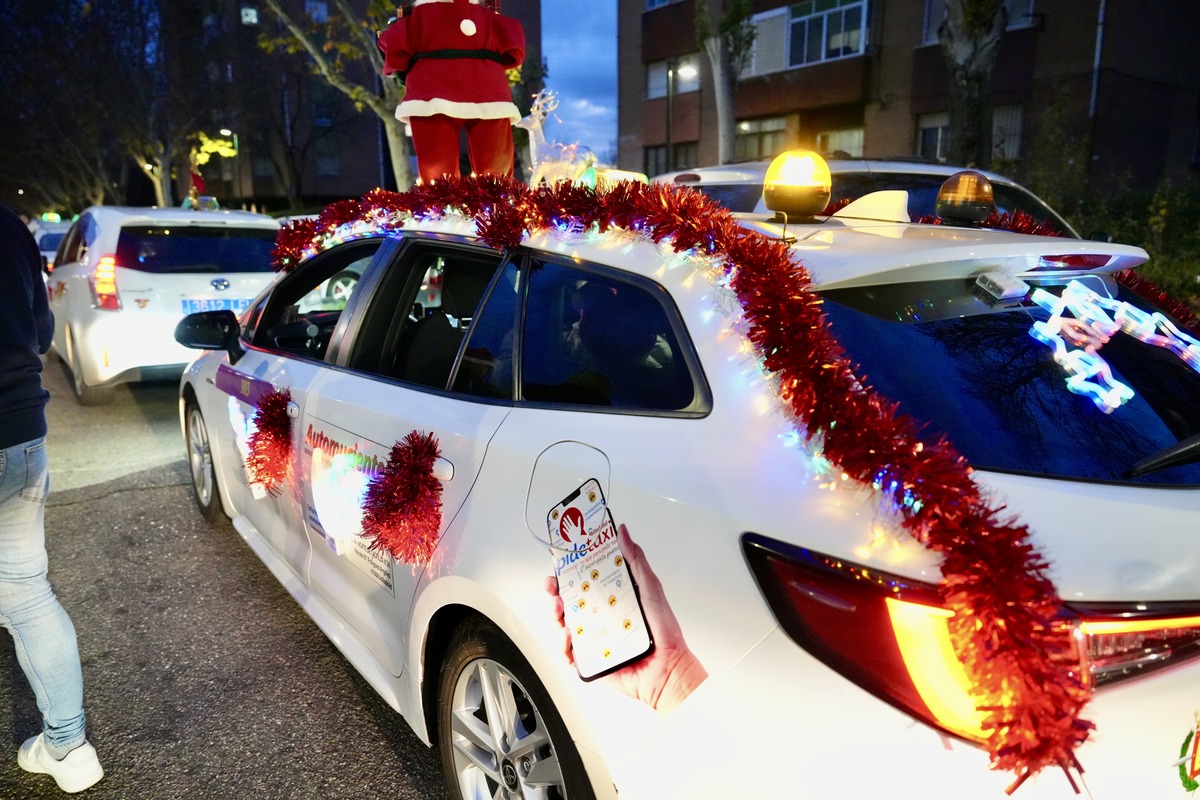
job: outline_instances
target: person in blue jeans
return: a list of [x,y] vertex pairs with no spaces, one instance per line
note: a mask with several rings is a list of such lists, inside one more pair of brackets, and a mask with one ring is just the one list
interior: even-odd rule
[[42,733],[25,740],[17,752],[18,765],[27,772],[49,774],[64,792],[79,792],[97,783],[104,775],[94,747],[86,740],[82,673],[74,625],[49,584],[43,515],[50,482],[44,441],[47,431],[45,405],[50,396],[41,384],[42,356],[49,349],[53,328],[37,245],[29,229],[13,211],[0,205],[0,621],[13,638],[18,661],[33,690],[43,719]]

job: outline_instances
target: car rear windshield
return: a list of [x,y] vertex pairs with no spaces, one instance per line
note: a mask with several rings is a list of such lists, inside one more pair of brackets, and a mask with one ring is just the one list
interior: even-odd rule
[[[1107,414],[1088,396],[1068,390],[1068,372],[1054,360],[1052,348],[1030,335],[1034,322],[1049,320],[1050,312],[1026,299],[1002,306],[989,302],[974,289],[973,279],[832,290],[821,292],[833,333],[865,381],[925,428],[926,439],[942,432],[975,468],[1076,480],[1185,486],[1200,486],[1200,463],[1187,463],[1129,476],[1131,467],[1200,432],[1200,375],[1169,348],[1152,344],[1121,331],[1094,350],[1111,369],[1112,377],[1132,389],[1132,397]],[[1085,283],[1147,312],[1155,310],[1108,279],[1094,277]],[[1041,287],[1060,296],[1063,285]]]
[[39,250],[43,252],[55,252],[65,235],[65,232],[62,233],[45,233],[38,241]]
[[754,212],[763,193],[763,185],[760,181],[752,183],[740,183],[726,184],[722,183],[702,184],[681,183],[673,185],[696,189],[719,203],[732,212]]
[[[837,172],[832,181],[831,205],[846,200],[854,200],[872,192],[887,190],[903,190],[908,192],[908,211],[913,221],[935,216],[937,195],[947,176],[916,173],[888,172]],[[1060,234],[1076,237],[1074,230],[1057,213],[1031,193],[1018,187],[992,181],[996,211],[1000,214],[1022,212],[1028,214],[1038,221],[1051,226]]]
[[268,228],[242,228],[229,226],[167,225],[133,225],[122,227],[118,240],[116,257],[118,266],[154,273],[200,273],[267,272],[272,270],[270,256],[275,243],[276,231]]

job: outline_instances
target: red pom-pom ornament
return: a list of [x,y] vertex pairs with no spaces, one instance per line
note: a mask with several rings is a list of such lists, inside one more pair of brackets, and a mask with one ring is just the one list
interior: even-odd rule
[[403,440],[393,445],[386,464],[368,486],[363,500],[362,535],[370,539],[370,549],[387,551],[399,561],[415,566],[427,563],[433,554],[441,524],[441,481],[433,475],[434,463],[440,455],[438,443],[432,433],[423,433],[413,430]]
[[249,483],[260,486],[272,495],[280,495],[282,484],[292,476],[291,421],[287,409],[291,400],[290,389],[271,391],[263,395],[258,402],[254,418],[255,431],[249,437],[249,450],[245,465]]

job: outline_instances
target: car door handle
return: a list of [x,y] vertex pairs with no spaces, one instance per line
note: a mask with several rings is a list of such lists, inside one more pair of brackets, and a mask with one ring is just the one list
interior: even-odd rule
[[292,419],[299,419],[300,411],[298,404],[293,401],[289,401],[287,404],[286,409],[287,416]]
[[432,472],[433,476],[444,483],[452,480],[454,473],[453,464],[444,458],[439,457],[434,461]]

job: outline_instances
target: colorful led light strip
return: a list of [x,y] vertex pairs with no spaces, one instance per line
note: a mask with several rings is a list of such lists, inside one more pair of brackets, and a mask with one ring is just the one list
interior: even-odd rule
[[[1071,392],[1089,397],[1102,412],[1110,413],[1135,396],[1129,386],[1114,378],[1110,366],[1097,352],[1116,332],[1124,332],[1143,342],[1170,350],[1195,371],[1200,372],[1200,342],[1181,331],[1161,313],[1144,311],[1128,303],[1103,296],[1076,280],[1071,280],[1058,297],[1043,289],[1035,289],[1030,299],[1052,315],[1046,322],[1036,321],[1030,329],[1030,336],[1052,348],[1054,360],[1068,372],[1067,386]],[[1062,316],[1069,311],[1072,317]]]

